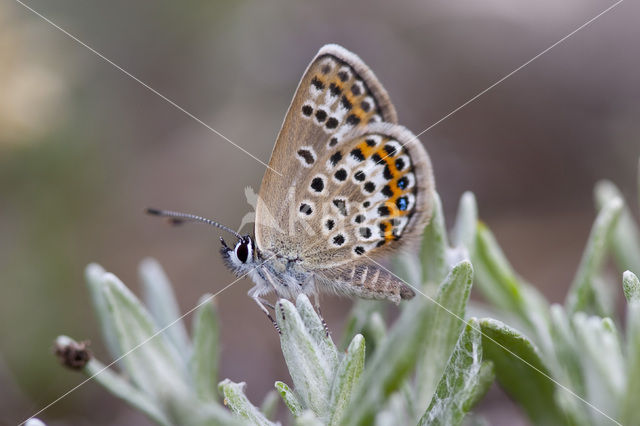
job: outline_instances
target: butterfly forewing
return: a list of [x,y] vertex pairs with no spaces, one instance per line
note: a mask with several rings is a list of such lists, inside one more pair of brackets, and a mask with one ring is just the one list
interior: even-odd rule
[[303,75],[276,142],[267,171],[263,179],[256,211],[256,238],[258,245],[263,247],[270,242],[275,242],[276,234],[289,234],[293,231],[290,214],[290,202],[284,202],[289,198],[293,188],[300,183],[317,164],[319,159],[345,142],[349,133],[362,128],[370,123],[383,122],[395,123],[398,118],[385,90],[371,71],[357,56],[337,45],[327,45],[320,50]]

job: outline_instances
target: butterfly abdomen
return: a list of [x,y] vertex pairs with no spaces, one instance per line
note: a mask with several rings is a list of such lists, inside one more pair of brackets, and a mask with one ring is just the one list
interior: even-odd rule
[[[416,294],[413,290],[394,275],[386,270],[374,264],[359,264],[341,272],[332,285],[336,292],[352,296],[368,299],[389,300],[395,303],[413,298]],[[327,273],[325,278],[330,278],[331,273]]]

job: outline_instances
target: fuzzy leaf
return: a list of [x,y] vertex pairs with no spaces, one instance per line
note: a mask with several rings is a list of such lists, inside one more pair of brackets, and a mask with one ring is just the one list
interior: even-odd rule
[[[439,195],[435,192],[433,200],[433,215],[430,222],[425,228],[422,239],[422,243],[420,251],[420,262],[422,266],[422,276],[423,290],[432,293],[436,286],[444,280],[448,272],[447,255],[448,244],[446,227],[442,208],[442,204]],[[419,283],[411,283],[415,285]]]
[[171,425],[190,426],[252,426],[257,423],[251,423],[245,419],[237,416],[217,403],[209,402],[205,402],[191,396],[185,396],[180,398],[168,400],[165,403],[172,419]]
[[421,354],[418,360],[416,379],[417,407],[426,407],[431,399],[464,326],[464,320],[467,302],[469,297],[473,280],[473,268],[470,262],[464,261],[455,266],[441,285],[435,298],[436,306],[432,309],[426,334],[421,338],[422,344]]
[[353,339],[339,365],[337,369],[331,391],[330,406],[332,409],[332,414],[329,423],[331,425],[338,425],[342,422],[343,415],[347,407],[351,400],[352,391],[358,382],[361,373],[364,366],[365,354],[365,342],[363,336],[358,333]]
[[323,357],[329,364],[329,370],[334,371],[338,364],[338,354],[336,346],[330,336],[329,336],[321,319],[312,306],[309,299],[305,296],[296,298],[296,307],[301,318],[309,334],[313,337],[318,348],[322,351]]
[[476,274],[476,281],[483,294],[491,303],[508,312],[516,313],[523,318],[524,299],[521,289],[522,285],[491,232],[484,223],[478,223],[477,229],[475,254],[472,258]]
[[486,392],[494,379],[493,364],[487,361],[483,362],[482,347],[482,337],[477,319],[470,319],[461,333],[441,378],[429,407],[419,422],[420,425],[461,425],[465,415]]
[[467,191],[461,197],[456,218],[456,222],[452,232],[452,245],[455,247],[466,247],[469,257],[473,257],[475,252],[477,227],[478,223],[478,211],[475,197],[472,192]]
[[[110,369],[94,358],[90,358],[86,365],[82,368],[82,372],[93,380],[101,385],[107,390],[141,412],[160,425],[171,425],[170,421],[163,412],[161,406],[146,394]],[[58,336],[56,340],[56,347],[62,348],[70,345],[77,346],[77,342],[67,336]]]
[[555,385],[549,378],[550,374],[538,351],[529,339],[516,330],[496,320],[490,319],[481,319],[480,324],[483,335],[483,347],[484,359],[492,361],[497,380],[507,393],[521,405],[534,424],[565,424],[565,418],[558,408],[554,399]]
[[[306,323],[316,323],[305,314],[306,321],[303,321],[299,312],[288,300],[282,299],[277,302],[276,312],[278,324],[281,330],[281,346],[284,357],[295,386],[296,392],[301,398],[305,408],[310,408],[319,418],[329,413],[329,398],[332,380],[335,370],[335,360],[332,356],[327,357],[328,352],[327,345],[318,335],[316,331],[311,331],[307,328]],[[309,303],[306,295],[301,295],[297,298],[299,304],[305,299]],[[316,315],[317,323],[321,324],[320,320]]]
[[116,334],[112,323],[109,319],[109,314],[105,299],[102,290],[103,284],[102,279],[106,271],[99,265],[95,263],[90,263],[85,270],[85,277],[91,298],[94,310],[97,317],[105,345],[112,359],[116,359],[122,355]]
[[[620,270],[624,270],[629,269],[640,273],[640,232],[628,206],[624,203],[616,224],[612,232],[611,241],[611,248],[615,262]],[[604,180],[597,183],[595,187],[595,199],[598,210],[600,210],[614,199],[624,200],[621,192],[612,182]]]
[[376,346],[381,345],[387,334],[386,324],[380,312],[373,312],[370,317],[369,321],[365,327],[364,331],[370,336],[370,341]]
[[[585,383],[581,353],[570,323],[563,306],[555,304],[550,307],[550,334],[553,344],[553,352],[546,358],[551,363],[550,368],[555,372],[554,376],[559,382],[564,384],[581,397],[585,395]],[[584,408],[584,403],[569,393],[562,390],[556,393],[556,401],[572,420],[571,424],[588,424],[590,419]]]
[[174,345],[178,352],[185,360],[189,359],[191,352],[191,344],[184,323],[180,318],[180,312],[171,283],[160,265],[155,259],[147,258],[142,261],[139,266],[139,277],[142,284],[143,295],[143,299],[147,308],[153,317],[158,327],[163,328],[167,327],[165,332],[168,338]]
[[640,401],[640,300],[635,298],[629,298],[627,309],[627,358],[626,379],[627,377],[626,389],[623,393],[622,408],[622,423],[626,425],[640,425],[640,406],[637,401]]
[[217,390],[218,368],[220,354],[219,343],[219,326],[213,295],[207,294],[200,298],[197,309],[194,315],[193,326],[193,351],[190,363],[191,374],[197,395],[204,400],[217,401],[218,389]]
[[115,275],[108,273],[103,275],[103,286],[102,291],[108,310],[108,319],[116,333],[121,352],[127,355],[122,358],[122,363],[125,367],[127,373],[137,385],[147,393],[165,399],[170,392],[185,392],[187,373],[181,358],[164,333],[158,333],[158,329],[148,312],[140,302],[124,285]]
[[402,280],[413,286],[420,288],[422,285],[422,269],[417,255],[412,252],[402,252],[391,258],[392,269],[398,276]]
[[428,313],[433,307],[430,301],[420,297],[415,297],[403,311],[381,346],[377,348],[370,362],[362,373],[361,379],[353,392],[352,401],[343,417],[345,425],[367,425],[372,423],[377,412],[389,396],[401,387],[414,366],[421,347],[421,341],[428,326]]
[[275,387],[283,401],[287,406],[294,417],[299,417],[304,410],[302,406],[297,397],[291,388],[285,383],[280,381],[275,381]]
[[133,386],[126,380],[114,372],[110,369],[105,369],[104,365],[93,358],[84,368],[84,372],[95,381],[101,385],[107,390],[147,416],[159,425],[171,425],[172,423],[163,411],[162,407],[148,395]]
[[260,407],[260,411],[269,419],[273,419],[277,413],[278,403],[280,399],[278,391],[273,389],[266,394]]
[[306,410],[301,413],[301,415],[295,419],[295,426],[324,426],[324,424],[321,420],[316,417],[314,413],[310,410]]
[[477,229],[475,253],[472,257],[477,284],[485,297],[493,304],[502,309],[508,314],[515,314],[520,321],[534,332],[539,342],[543,343],[546,350],[551,344],[548,334],[548,304],[542,295],[532,286],[524,282],[514,271],[490,230],[483,224],[479,222]]
[[600,272],[605,259],[612,233],[624,205],[620,198],[612,198],[601,209],[592,228],[583,256],[566,299],[567,312],[573,313],[590,309],[604,317],[610,314],[594,290],[594,281]]
[[228,379],[224,379],[219,385],[220,394],[224,397],[224,404],[231,409],[234,413],[242,418],[249,420],[253,425],[264,426],[273,426],[277,424],[268,420],[264,414],[249,401],[244,392],[246,386],[245,382],[235,383]]
[[345,351],[351,341],[352,337],[359,333],[364,335],[369,351],[371,344],[371,340],[365,331],[365,328],[370,319],[371,314],[375,312],[380,312],[384,307],[383,302],[374,300],[357,299],[351,309],[344,328],[341,342],[339,346],[341,351]]
[[[617,412],[625,388],[625,366],[619,340],[618,334],[613,323],[610,319],[593,316],[589,317],[581,312],[573,315],[573,326],[584,366],[587,400],[604,413],[611,414]],[[598,412],[593,412],[593,418],[599,421],[603,419]]]
[[407,425],[412,423],[412,419],[409,418],[411,411],[410,407],[408,406],[407,399],[402,392],[396,392],[390,396],[387,406],[382,410],[378,412],[375,418],[375,426],[386,426]]
[[640,281],[637,276],[633,273],[629,271],[625,271],[623,274],[623,289],[625,297],[628,303],[640,301]]

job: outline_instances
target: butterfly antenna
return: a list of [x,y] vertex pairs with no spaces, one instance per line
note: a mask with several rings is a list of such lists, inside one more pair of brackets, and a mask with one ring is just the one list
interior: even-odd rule
[[240,239],[243,237],[240,234],[230,228],[210,219],[191,214],[151,208],[146,208],[145,212],[150,215],[165,217],[169,218],[171,225],[178,225],[187,222],[199,222],[208,224],[217,227],[230,233]]

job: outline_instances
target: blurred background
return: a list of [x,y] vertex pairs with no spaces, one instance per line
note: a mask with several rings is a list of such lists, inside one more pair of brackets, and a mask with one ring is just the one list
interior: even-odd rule
[[[182,312],[192,308],[201,294],[218,290],[233,280],[218,258],[218,231],[193,225],[173,229],[142,214],[146,205],[177,209],[212,217],[235,228],[250,209],[243,192],[248,185],[258,191],[264,167],[16,2],[1,2],[0,17],[0,424],[17,424],[85,378],[62,368],[52,354],[52,342],[59,333],[90,340],[96,356],[107,361],[82,275],[86,264],[96,260],[137,292],[137,265],[146,255],[158,258],[178,289]],[[149,2],[66,0],[31,0],[27,4],[267,163],[292,94],[309,60],[324,43],[336,42],[357,53],[375,71],[395,103],[401,122],[417,134],[612,4],[602,0],[528,1],[521,0],[356,2],[234,1]],[[636,170],[640,152],[639,3],[625,2],[420,137],[431,156],[448,223],[452,223],[460,194],[467,189],[476,193],[482,218],[493,230],[516,270],[554,301],[562,301],[578,263],[593,219],[592,184],[607,177],[619,185],[636,213]],[[222,327],[222,378],[248,382],[248,395],[257,404],[277,379],[289,380],[274,329],[246,294],[251,284],[245,279],[218,296]],[[148,424],[147,420],[91,382],[39,416],[50,424]],[[495,386],[478,409],[494,424],[525,424],[517,408]],[[352,301],[325,296],[322,310],[331,329],[341,330]]]

